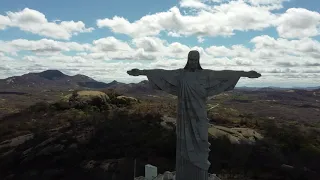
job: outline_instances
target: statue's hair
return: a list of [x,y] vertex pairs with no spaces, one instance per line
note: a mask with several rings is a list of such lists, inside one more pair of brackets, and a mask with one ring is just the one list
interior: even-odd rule
[[189,61],[190,59],[191,54],[195,53],[196,54],[198,55],[197,64],[197,68],[195,69],[202,69],[200,70],[204,69],[201,67],[199,60],[200,62],[200,54],[197,50],[193,50],[189,52],[188,55],[188,59],[187,63],[184,68],[185,69],[190,69]]

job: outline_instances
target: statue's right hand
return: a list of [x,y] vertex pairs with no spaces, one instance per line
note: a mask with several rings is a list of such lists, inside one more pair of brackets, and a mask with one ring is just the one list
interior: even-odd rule
[[130,75],[135,76],[139,76],[140,74],[140,70],[138,69],[133,69],[129,71],[126,72]]
[[257,71],[251,71],[247,72],[248,76],[246,77],[251,78],[257,78],[261,77],[261,74],[256,72]]

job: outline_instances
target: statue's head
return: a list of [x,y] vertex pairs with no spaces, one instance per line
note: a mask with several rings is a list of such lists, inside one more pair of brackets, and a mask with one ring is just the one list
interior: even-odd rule
[[201,65],[200,67],[200,61],[199,63],[200,57],[200,55],[198,51],[197,50],[193,50],[189,52],[188,55],[188,60],[186,66],[183,68],[185,69],[193,71],[197,69],[202,69]]

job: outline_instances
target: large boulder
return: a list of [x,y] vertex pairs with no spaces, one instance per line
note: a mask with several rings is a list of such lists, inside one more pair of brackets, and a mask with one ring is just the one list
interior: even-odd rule
[[[213,138],[216,139],[227,137],[232,144],[253,144],[258,140],[260,140],[264,138],[261,134],[254,130],[249,128],[230,128],[222,126],[218,126],[210,124],[209,123],[208,135]],[[176,125],[176,118],[169,117],[167,116],[163,116],[162,119],[161,125],[165,128],[169,129],[173,129]]]
[[263,138],[263,136],[254,130],[249,128],[230,128],[221,126],[217,126],[211,125],[211,126],[208,131],[210,136],[214,138],[218,138],[227,137],[232,144],[253,144],[258,140],[264,139]]
[[99,91],[84,90],[82,91],[78,91],[68,95],[62,98],[62,101],[69,102],[70,105],[73,106],[84,106],[88,105],[99,106],[105,105],[109,103],[110,103],[110,99],[108,95],[103,92]]
[[118,96],[117,96],[115,101],[116,101],[117,104],[121,104],[130,105],[134,103],[138,103],[139,102],[137,98],[136,100],[136,98],[122,95]]

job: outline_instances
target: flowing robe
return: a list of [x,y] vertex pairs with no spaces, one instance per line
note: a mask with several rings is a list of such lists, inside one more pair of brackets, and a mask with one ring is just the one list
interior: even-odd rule
[[177,121],[176,136],[177,140],[176,151],[176,180],[208,180],[208,170],[210,163],[208,160],[210,143],[208,141],[208,132],[209,124],[207,119],[206,104],[206,100],[208,96],[216,95],[222,92],[232,90],[240,79],[241,75],[238,71],[216,71],[204,69],[193,72],[187,71],[183,69],[170,70],[156,69],[151,70],[145,70],[145,74],[153,88],[158,90],[162,90],[173,95],[178,96]]

